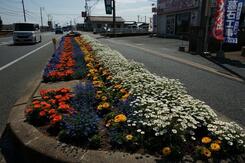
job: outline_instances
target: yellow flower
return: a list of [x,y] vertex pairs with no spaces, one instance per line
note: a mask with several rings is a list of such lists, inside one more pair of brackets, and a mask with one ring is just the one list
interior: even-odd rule
[[215,140],[214,143],[216,143],[220,145],[221,144],[223,143],[219,140]]
[[122,87],[120,84],[116,84],[114,87],[114,88],[119,89],[123,88]]
[[171,154],[171,152],[172,152],[170,147],[164,147],[162,150],[162,154],[165,156],[167,156]]
[[97,91],[96,94],[102,94],[104,92],[100,91]]
[[102,101],[106,101],[108,98],[106,96],[102,96],[101,99]]
[[99,78],[98,77],[94,76],[93,79],[93,81],[95,81]]
[[212,151],[219,151],[221,148],[219,144],[215,143],[211,143],[210,148]]
[[126,138],[129,142],[130,141],[133,139],[133,135],[129,134],[127,136],[126,134]]
[[129,93],[125,94],[125,95],[121,97],[121,100],[125,101],[126,100],[127,100],[130,94]]
[[105,79],[110,80],[112,79],[112,76],[109,76]]
[[202,150],[202,154],[207,157],[211,157],[211,151],[208,149],[204,147]]
[[108,109],[110,106],[111,105],[107,102],[106,102],[102,104],[102,107],[106,109]]
[[213,140],[209,137],[203,137],[201,141],[203,142],[201,143],[207,144],[211,142]]
[[120,122],[124,122],[128,119],[127,118],[124,114],[120,114],[115,117],[114,118],[114,122],[119,123]]
[[126,93],[128,92],[124,89],[120,89],[120,92],[124,94],[125,93]]
[[95,98],[98,99],[100,99],[101,95],[97,94],[96,94]]
[[103,106],[102,105],[98,105],[97,108],[97,110],[102,110],[103,108]]

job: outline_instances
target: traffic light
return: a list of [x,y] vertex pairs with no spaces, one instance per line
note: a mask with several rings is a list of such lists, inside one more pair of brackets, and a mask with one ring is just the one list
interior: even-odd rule
[[112,7],[113,9],[112,4],[112,0],[105,0],[105,6],[106,14],[112,14]]

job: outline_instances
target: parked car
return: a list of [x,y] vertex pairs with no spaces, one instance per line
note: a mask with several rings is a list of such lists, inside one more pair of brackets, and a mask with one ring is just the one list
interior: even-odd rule
[[57,27],[55,30],[55,34],[63,34],[63,31],[61,27]]
[[37,41],[41,42],[42,40],[42,38],[40,30],[38,24],[28,23],[15,23],[14,26],[13,36],[13,40],[14,44],[29,43],[37,43]]

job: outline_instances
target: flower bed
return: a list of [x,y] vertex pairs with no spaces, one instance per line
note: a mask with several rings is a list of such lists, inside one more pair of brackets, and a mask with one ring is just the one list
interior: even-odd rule
[[74,41],[74,37],[68,36],[61,38],[61,40],[60,45],[52,57],[48,64],[44,70],[43,77],[44,82],[50,82],[66,80],[77,79],[81,79],[86,73],[86,68],[84,64],[83,54],[80,49],[76,42]]
[[[116,149],[133,152],[144,152],[158,155],[162,155],[169,159],[180,159],[186,155],[190,155],[196,159],[201,159],[205,160],[211,158],[218,160],[243,153],[245,148],[244,142],[245,136],[243,129],[233,122],[230,123],[219,121],[213,110],[203,102],[188,95],[185,89],[179,81],[157,76],[152,74],[145,69],[143,65],[132,61],[128,61],[120,54],[103,45],[87,36],[75,37],[74,40],[80,47],[83,54],[84,65],[87,72],[86,77],[86,81],[75,88],[74,97],[70,101],[72,112],[63,114],[59,124],[57,135],[60,140],[77,145],[83,145],[95,148],[110,149]],[[28,115],[27,117],[33,117],[34,121],[39,122],[40,118]]]

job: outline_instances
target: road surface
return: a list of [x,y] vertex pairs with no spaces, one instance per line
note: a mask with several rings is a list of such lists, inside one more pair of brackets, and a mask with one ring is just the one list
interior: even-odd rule
[[0,38],[0,105],[0,134],[2,134],[4,130],[10,110],[13,105],[16,101],[18,99],[23,95],[28,88],[40,78],[43,69],[46,63],[47,63],[53,52],[53,46],[51,41],[53,37],[60,37],[60,35],[55,35],[52,33],[43,33],[42,42],[34,45],[13,45],[12,37]]

